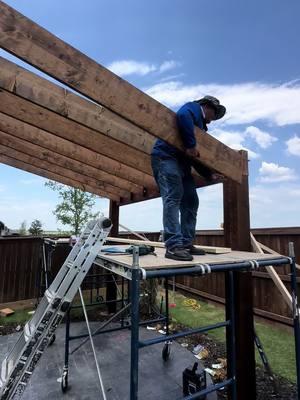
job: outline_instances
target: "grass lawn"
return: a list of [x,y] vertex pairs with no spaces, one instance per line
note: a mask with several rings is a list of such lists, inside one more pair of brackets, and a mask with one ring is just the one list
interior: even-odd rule
[[[296,382],[295,356],[294,343],[294,338],[293,334],[288,332],[261,322],[256,322],[256,331],[262,343],[269,362],[274,373],[287,379],[292,382]],[[201,301],[196,301],[200,308],[196,308],[186,305],[186,297],[176,292],[174,301],[176,304],[176,308],[170,308],[170,312],[174,321],[184,325],[188,327],[195,328],[219,322],[225,319],[224,311],[222,307],[215,306]],[[208,333],[214,339],[221,342],[225,342],[225,328],[220,328]],[[256,360],[261,366],[262,362],[258,353],[256,350]],[[170,290],[170,303],[173,303],[173,294]]]
[[0,326],[7,326],[11,325],[15,326],[19,325],[23,325],[33,316],[27,313],[32,310],[33,312],[34,308],[27,308],[29,309],[21,310],[16,310],[12,315],[5,317],[0,317]]

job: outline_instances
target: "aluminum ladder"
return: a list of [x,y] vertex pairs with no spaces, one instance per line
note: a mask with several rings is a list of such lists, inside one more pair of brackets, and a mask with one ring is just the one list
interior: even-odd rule
[[72,249],[51,285],[46,291],[31,320],[27,322],[21,335],[16,343],[3,360],[0,372],[0,399],[4,400],[17,399],[21,397],[32,374],[37,364],[53,335],[57,327],[62,320],[81,284],[106,240],[111,228],[111,221],[107,218],[102,217],[96,220],[90,221],[85,228],[76,244]]

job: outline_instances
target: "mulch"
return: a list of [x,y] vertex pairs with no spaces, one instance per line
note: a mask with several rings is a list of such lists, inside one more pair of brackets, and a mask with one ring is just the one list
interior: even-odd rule
[[[257,365],[256,370],[257,396],[257,400],[274,400],[278,399],[283,400],[298,400],[297,394],[296,385],[281,377],[274,375],[274,380],[273,382],[263,368]],[[192,350],[196,345],[201,344],[204,348],[208,350],[209,355],[205,360],[201,360],[205,368],[211,368],[212,364],[218,363],[217,358],[226,358],[226,349],[225,344],[217,342],[207,335],[202,334],[195,335],[179,339],[178,340],[179,343],[188,343],[188,350]],[[225,390],[218,392],[218,400],[227,400],[227,395]],[[197,360],[195,357],[195,363]],[[212,378],[214,382],[214,377],[212,377]]]

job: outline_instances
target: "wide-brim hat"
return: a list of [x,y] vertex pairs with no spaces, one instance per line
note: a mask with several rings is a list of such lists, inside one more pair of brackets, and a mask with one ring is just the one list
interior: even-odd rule
[[215,116],[214,120],[216,120],[220,119],[225,115],[226,111],[226,107],[222,105],[218,99],[212,96],[207,95],[197,101],[199,104],[204,105],[206,104],[210,106],[215,109]]

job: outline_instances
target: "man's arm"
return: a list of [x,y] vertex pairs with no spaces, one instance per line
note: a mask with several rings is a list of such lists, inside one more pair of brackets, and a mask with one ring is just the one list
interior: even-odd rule
[[185,149],[192,149],[196,147],[196,140],[194,130],[194,126],[196,118],[193,109],[192,111],[191,103],[187,103],[180,108],[177,113],[177,122],[179,130]]

